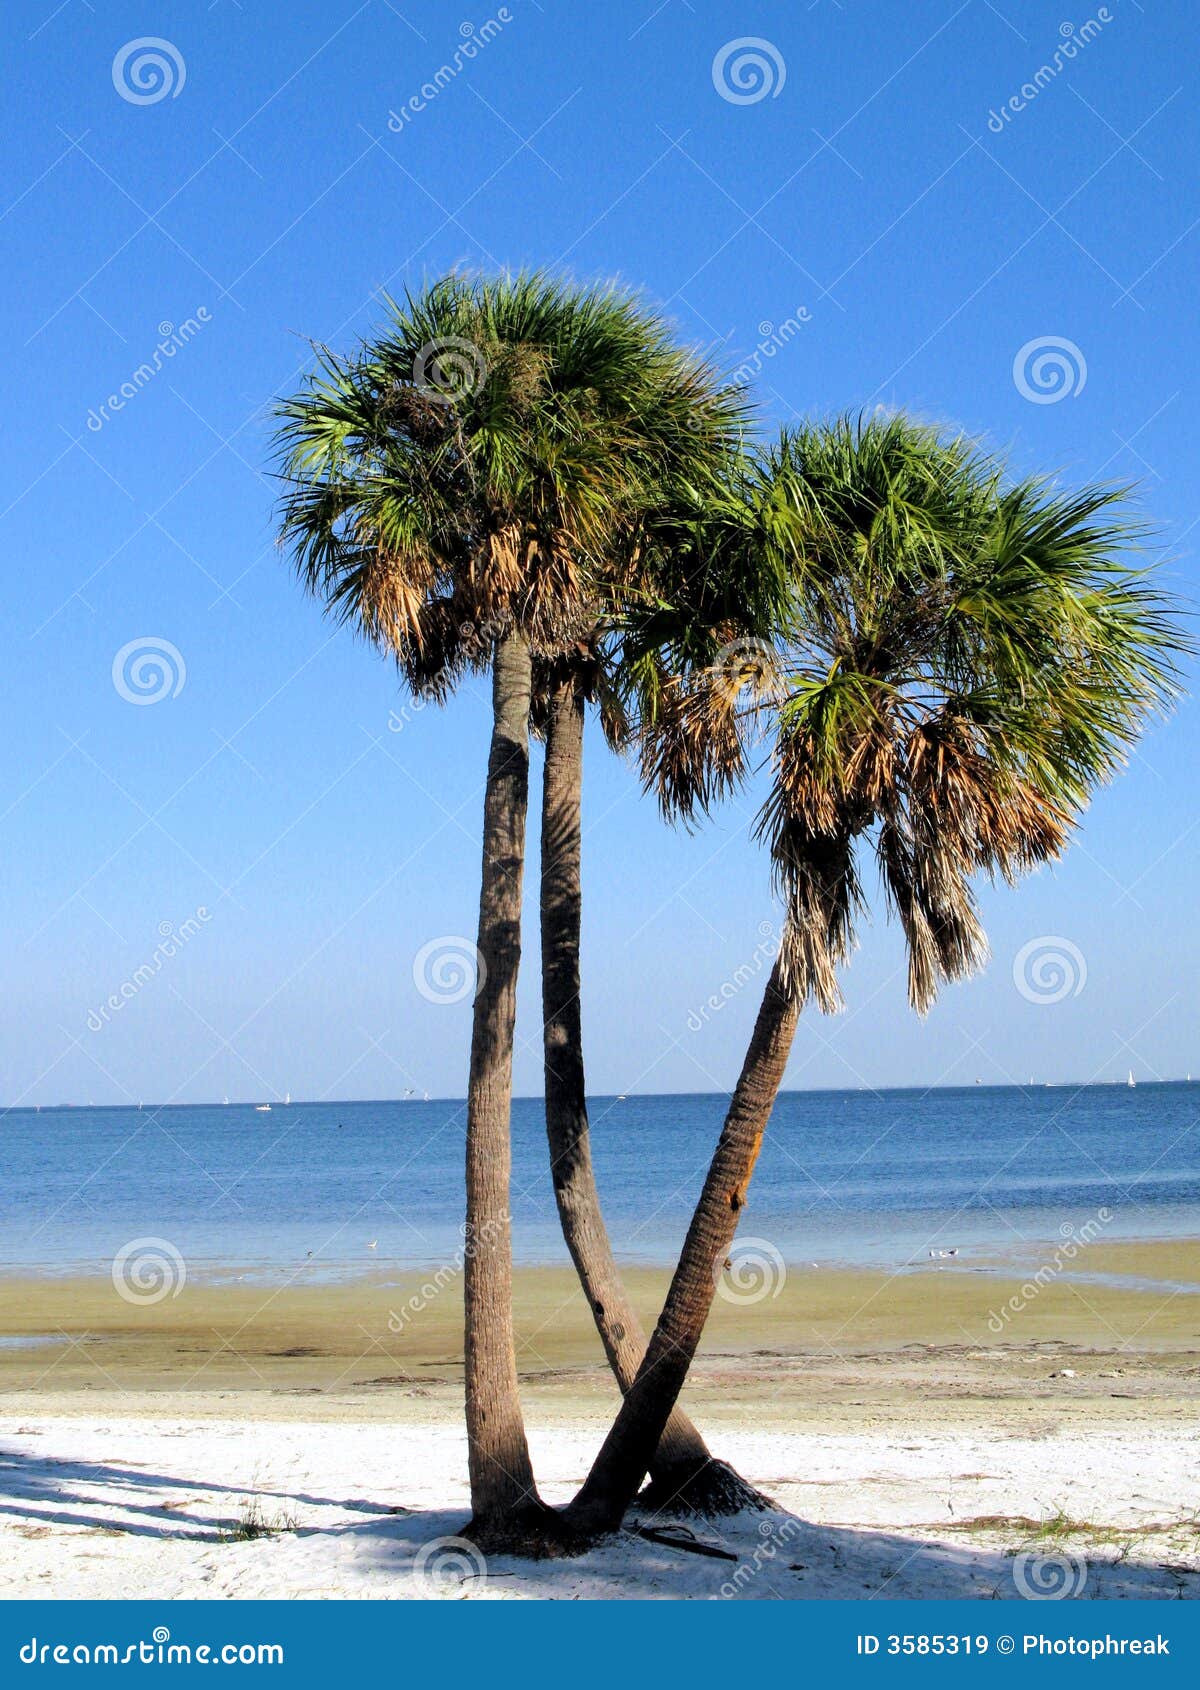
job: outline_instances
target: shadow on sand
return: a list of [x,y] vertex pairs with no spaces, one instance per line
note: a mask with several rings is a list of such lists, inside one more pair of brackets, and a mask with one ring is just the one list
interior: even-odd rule
[[[644,1539],[632,1528],[642,1521],[634,1509],[625,1531],[578,1558],[537,1562],[483,1557],[458,1537],[465,1515],[460,1509],[408,1509],[369,1499],[325,1496],[300,1488],[184,1478],[128,1464],[44,1457],[0,1447],[0,1521],[40,1537],[55,1527],[158,1540],[165,1545],[227,1546],[265,1536],[276,1542],[280,1593],[302,1595],[324,1569],[324,1583],[335,1582],[350,1556],[355,1596],[377,1595],[747,1599],[935,1597],[1014,1600],[1028,1595],[1031,1579],[1043,1595],[1065,1594],[1080,1598],[1193,1598],[1200,1594],[1200,1574],[1138,1558],[1136,1544],[1118,1552],[1111,1544],[1088,1556],[1083,1545],[1030,1544],[1015,1558],[1010,1549],[937,1539],[936,1533],[810,1524],[783,1510],[695,1526],[696,1540],[726,1553],[719,1558]],[[676,1534],[681,1528],[656,1521],[654,1525]]]

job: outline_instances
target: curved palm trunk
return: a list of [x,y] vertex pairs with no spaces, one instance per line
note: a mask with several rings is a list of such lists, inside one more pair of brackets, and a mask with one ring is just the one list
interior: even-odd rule
[[[546,1121],[553,1185],[564,1237],[581,1282],[610,1365],[623,1393],[631,1388],[646,1349],[644,1334],[616,1267],[601,1208],[591,1156],[581,1032],[580,989],[582,759],[585,707],[576,678],[568,676],[553,690],[546,732],[541,831],[541,929]],[[655,1503],[664,1509],[736,1509],[761,1502],[756,1493],[722,1463],[715,1463],[700,1433],[677,1407],[669,1414],[650,1467]]]
[[510,1107],[528,785],[531,666],[529,650],[519,635],[496,641],[493,669],[493,725],[485,794],[482,878],[478,935],[479,986],[474,1004],[466,1138],[467,1214],[464,1261],[466,1418],[473,1517],[468,1529],[479,1542],[506,1542],[524,1517],[540,1511],[521,1412],[513,1331],[510,1191]]
[[744,1063],[663,1310],[634,1383],[582,1489],[566,1513],[571,1526],[586,1533],[617,1529],[651,1462],[698,1345],[713,1299],[722,1265],[733,1239],[769,1116],[783,1076],[799,1015],[799,1001],[784,987],[778,960],[767,986]]

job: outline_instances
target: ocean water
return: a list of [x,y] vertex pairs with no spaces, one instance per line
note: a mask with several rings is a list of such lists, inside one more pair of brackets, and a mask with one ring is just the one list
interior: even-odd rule
[[[296,1103],[259,1114],[252,1106],[15,1110],[0,1114],[0,1272],[108,1272],[117,1253],[136,1239],[165,1239],[186,1259],[189,1272],[274,1278],[302,1267],[319,1276],[402,1270],[452,1260],[461,1245],[464,1104],[453,1101]],[[1000,1088],[784,1093],[777,1102],[739,1236],[766,1240],[788,1260],[902,1265],[946,1248],[977,1256],[1062,1237],[1106,1210],[1105,1239],[1200,1236],[1200,1084],[1166,1083],[1124,1087]],[[621,1259],[652,1264],[673,1262],[722,1121],[726,1100],[714,1094],[593,1099],[591,1106],[595,1158],[610,1231]],[[541,1100],[514,1102],[514,1251],[520,1263],[565,1263],[549,1179]]]

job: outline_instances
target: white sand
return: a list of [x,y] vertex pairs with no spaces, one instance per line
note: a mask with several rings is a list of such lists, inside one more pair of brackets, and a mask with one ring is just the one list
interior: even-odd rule
[[[1019,1577],[1087,1597],[1200,1596],[1200,1421],[1036,1436],[933,1429],[904,1441],[866,1434],[763,1431],[721,1435],[719,1451],[778,1500],[781,1511],[703,1528],[700,1536],[737,1554],[737,1564],[658,1546],[628,1533],[580,1559],[529,1564],[497,1559],[486,1567],[438,1544],[466,1519],[465,1440],[454,1425],[300,1423],[208,1418],[0,1418],[0,1592],[7,1597],[571,1598],[1016,1597]],[[566,1424],[533,1434],[534,1463],[548,1501],[565,1501],[584,1472],[595,1442],[595,1430]],[[280,1532],[250,1542],[227,1536],[251,1508]],[[1036,1538],[1030,1524],[1062,1515],[1077,1523],[1066,1535]]]

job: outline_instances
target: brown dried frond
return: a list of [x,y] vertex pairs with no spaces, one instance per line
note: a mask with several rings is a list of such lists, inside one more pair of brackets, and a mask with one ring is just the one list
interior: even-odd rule
[[786,902],[786,925],[779,957],[783,985],[803,1004],[811,994],[824,1013],[834,1013],[844,1007],[836,972],[854,948],[854,913],[861,900],[854,864],[851,834],[814,834],[798,818],[788,818],[772,835],[772,854],[776,879]]
[[396,653],[421,643],[422,610],[436,579],[434,567],[420,556],[400,561],[380,547],[362,555],[354,579],[353,607],[358,623],[371,639]]
[[905,779],[912,804],[927,816],[927,830],[960,855],[968,871],[980,868],[1013,882],[1030,869],[1059,856],[1066,844],[1072,824],[1069,814],[1038,791],[1015,767],[1002,768],[979,747],[972,724],[962,717],[944,712],[915,726],[906,745]]
[[664,812],[688,822],[736,784],[745,771],[744,748],[733,701],[709,671],[687,679],[667,677],[659,691],[652,719],[643,722],[639,731],[641,769],[645,791],[654,791]]

